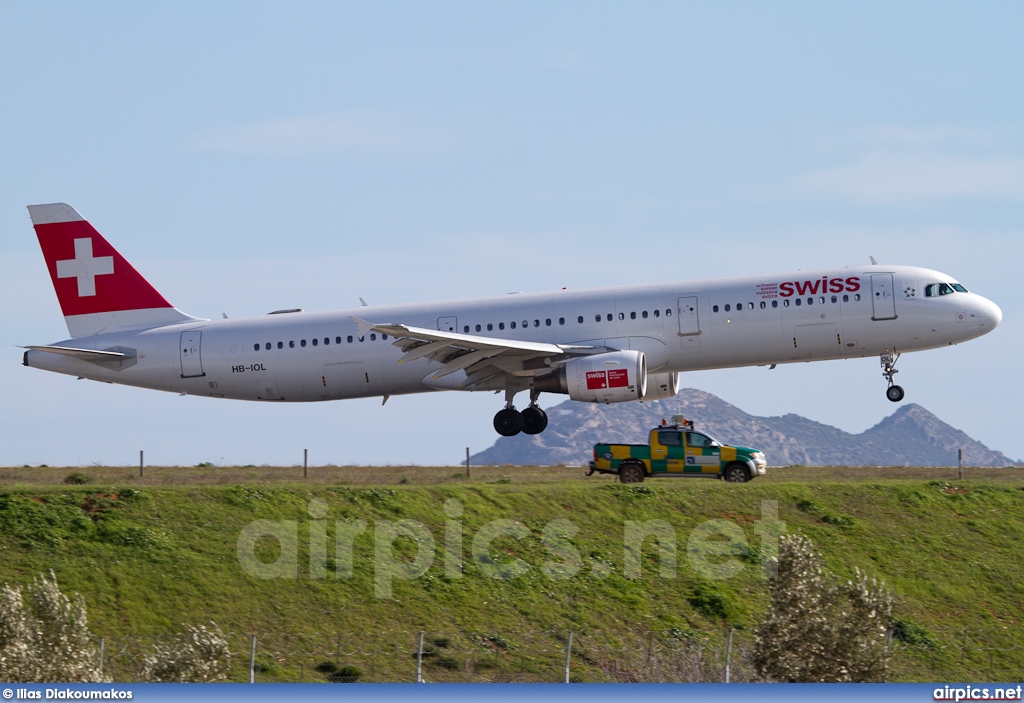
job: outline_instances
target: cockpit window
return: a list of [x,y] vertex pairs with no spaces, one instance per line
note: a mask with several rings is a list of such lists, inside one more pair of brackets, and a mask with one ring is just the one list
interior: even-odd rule
[[966,293],[968,292],[966,288],[960,284],[958,283],[952,283],[950,284],[954,290],[958,292]]

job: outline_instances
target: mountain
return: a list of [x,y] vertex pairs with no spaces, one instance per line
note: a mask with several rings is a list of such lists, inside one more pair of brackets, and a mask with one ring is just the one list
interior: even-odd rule
[[854,434],[793,414],[776,417],[759,417],[748,414],[713,395],[696,389],[684,389],[673,399],[644,403],[597,404],[566,401],[547,410],[550,424],[543,434],[499,438],[493,446],[470,457],[474,465],[581,465],[589,461],[595,442],[643,443],[650,428],[679,413],[695,421],[697,428],[728,444],[754,447],[765,451],[770,466],[796,465],[957,466],[957,450],[962,449],[965,466],[1013,466],[1015,462],[950,426],[918,404],[908,404],[863,433]]

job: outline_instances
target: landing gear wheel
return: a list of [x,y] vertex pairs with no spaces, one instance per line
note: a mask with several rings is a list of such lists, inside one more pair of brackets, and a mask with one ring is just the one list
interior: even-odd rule
[[727,467],[724,478],[728,482],[747,482],[749,479],[749,475],[746,467],[738,464],[734,464]]
[[644,479],[644,472],[642,468],[634,463],[619,467],[619,481],[624,484],[641,483]]
[[886,391],[886,397],[892,402],[899,402],[904,399],[905,394],[904,389],[898,385],[891,385]]
[[523,428],[523,419],[519,411],[512,407],[507,407],[495,414],[493,423],[494,429],[501,435],[507,437],[515,436],[521,432]]
[[520,413],[522,420],[522,431],[529,435],[541,434],[548,425],[548,418],[545,412],[540,408],[536,406],[529,406]]

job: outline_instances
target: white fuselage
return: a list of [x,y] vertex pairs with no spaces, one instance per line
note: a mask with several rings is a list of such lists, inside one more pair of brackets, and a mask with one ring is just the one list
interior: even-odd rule
[[148,329],[80,337],[61,344],[87,349],[128,351],[130,357],[113,362],[96,362],[39,351],[26,352],[25,365],[92,379],[187,394],[248,400],[311,401],[404,394],[458,387],[454,380],[431,379],[441,363],[423,358],[399,364],[403,352],[377,332],[360,336],[353,316],[379,324],[393,323],[505,339],[640,350],[645,353],[649,372],[660,373],[869,356],[934,348],[963,342],[991,331],[1002,319],[998,306],[979,295],[963,292],[925,297],[928,284],[953,282],[955,278],[927,269],[904,266],[870,266],[783,274],[507,296],[436,303],[364,307],[326,312],[294,312],[250,318],[194,321]]

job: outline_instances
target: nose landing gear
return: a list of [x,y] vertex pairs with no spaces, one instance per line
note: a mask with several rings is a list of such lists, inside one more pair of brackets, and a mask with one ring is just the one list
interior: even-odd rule
[[515,436],[521,432],[531,435],[539,434],[546,429],[548,422],[547,414],[536,403],[539,392],[531,391],[530,405],[522,411],[517,411],[513,403],[515,391],[506,389],[506,406],[495,415],[493,423],[494,429],[501,435],[507,437]]
[[894,376],[898,371],[895,366],[900,354],[884,353],[880,358],[883,369],[883,377],[888,381],[888,387],[886,391],[886,397],[892,402],[900,402],[905,396],[904,388],[894,383]]

